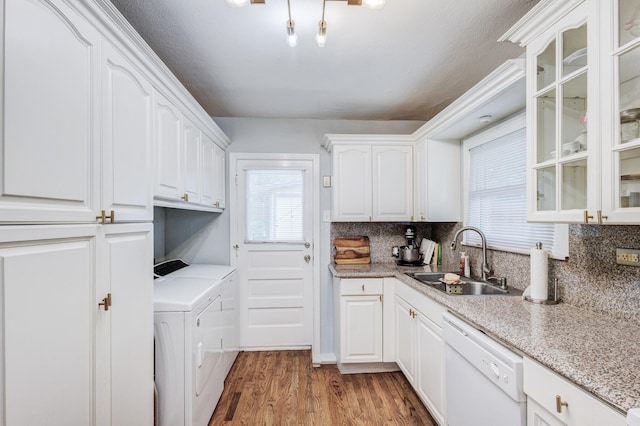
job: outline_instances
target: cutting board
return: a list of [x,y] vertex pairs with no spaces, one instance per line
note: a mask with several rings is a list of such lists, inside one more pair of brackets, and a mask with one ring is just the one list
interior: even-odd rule
[[370,255],[370,249],[369,238],[366,236],[349,236],[347,237],[336,237],[334,240],[334,244],[336,251],[334,258],[336,264],[368,264],[371,262]]

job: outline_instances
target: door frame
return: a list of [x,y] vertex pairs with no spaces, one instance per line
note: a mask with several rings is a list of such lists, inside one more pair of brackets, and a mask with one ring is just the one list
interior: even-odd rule
[[270,153],[254,153],[232,152],[229,156],[229,189],[230,235],[230,262],[231,266],[237,266],[237,258],[234,246],[239,244],[238,239],[238,217],[233,212],[238,210],[237,201],[237,175],[238,171],[237,164],[239,160],[298,160],[311,161],[312,165],[311,181],[312,189],[312,216],[313,250],[312,263],[313,267],[312,282],[312,313],[313,321],[312,328],[313,332],[312,341],[312,363],[319,366],[321,357],[320,350],[321,323],[320,314],[320,271],[319,267],[320,255],[320,160],[319,154]]

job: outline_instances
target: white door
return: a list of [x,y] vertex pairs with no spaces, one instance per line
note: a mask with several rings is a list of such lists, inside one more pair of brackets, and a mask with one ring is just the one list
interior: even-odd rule
[[152,86],[116,48],[106,42],[103,45],[103,60],[104,126],[103,153],[103,173],[102,208],[108,212],[114,210],[117,222],[153,220],[152,192],[153,178],[152,169]]
[[398,146],[372,146],[372,212],[373,220],[386,222],[401,221],[413,221],[413,147],[408,145]]
[[313,217],[313,188],[315,169],[313,160],[247,159],[237,158],[235,162],[235,198],[236,208],[232,216],[232,227],[235,221],[235,254],[231,257],[239,269],[240,289],[240,331],[243,348],[257,348],[310,347],[313,341],[313,252]]
[[9,0],[4,3],[4,39],[2,135],[0,142],[0,208],[0,222],[94,222],[98,207],[99,168],[96,163],[100,128],[96,99],[99,95],[100,33],[76,14],[64,1],[22,0]]
[[153,422],[153,278],[149,265],[153,262],[153,246],[152,223],[118,224],[102,226],[99,231],[97,272],[98,300],[111,293],[111,305],[108,310],[97,306],[96,358],[98,367],[97,376],[97,394],[98,400],[97,425],[121,425],[130,424],[151,426]]
[[183,138],[182,142],[183,146],[182,151],[182,178],[184,195],[188,198],[184,201],[195,203],[200,203],[201,184],[200,179],[201,174],[200,169],[201,147],[201,135],[200,131],[191,121],[184,117],[183,120]]
[[94,425],[95,413],[95,373],[94,330],[97,307],[94,263],[98,225],[75,225],[71,226],[8,226],[0,228],[0,290],[0,318],[3,341],[0,357],[4,384],[0,390],[0,424],[12,425]]
[[167,99],[160,92],[155,92],[154,117],[155,124],[154,137],[156,177],[155,182],[154,197],[177,200],[183,197],[181,177],[181,160],[182,120],[180,111]]
[[382,310],[381,295],[359,295],[357,296],[342,296],[340,305],[341,329],[341,350],[340,363],[361,362],[382,362]]

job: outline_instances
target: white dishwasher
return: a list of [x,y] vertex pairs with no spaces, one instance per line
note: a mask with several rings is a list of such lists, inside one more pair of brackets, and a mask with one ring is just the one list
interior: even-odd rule
[[526,422],[526,397],[523,391],[522,357],[517,355],[482,332],[446,311],[443,315],[443,334],[445,345],[446,417],[448,426],[524,426]]

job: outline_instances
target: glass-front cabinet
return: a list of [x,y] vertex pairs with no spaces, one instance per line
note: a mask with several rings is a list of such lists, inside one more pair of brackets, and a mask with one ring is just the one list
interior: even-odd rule
[[528,185],[528,220],[535,222],[557,222],[611,224],[640,223],[640,0],[551,0],[541,2],[501,38],[526,46],[527,69]]
[[640,223],[640,0],[616,0],[608,2],[606,9],[602,11],[603,18],[612,25],[607,38],[607,46],[603,48],[607,61],[606,65],[608,78],[604,82],[603,95],[609,97],[609,116],[604,120],[602,145],[603,149],[603,183],[610,181],[610,190],[607,194],[603,188],[602,207],[607,213],[609,221],[620,223]]
[[597,50],[592,44],[589,5],[586,1],[562,17],[550,28],[538,36],[527,47],[529,97],[528,101],[530,142],[528,155],[530,171],[528,197],[529,221],[575,222],[582,220],[589,205],[597,195],[591,192],[589,170],[592,166],[590,156],[595,156],[595,124],[589,123],[588,114],[598,107],[592,98],[593,77],[591,72],[597,68]]

